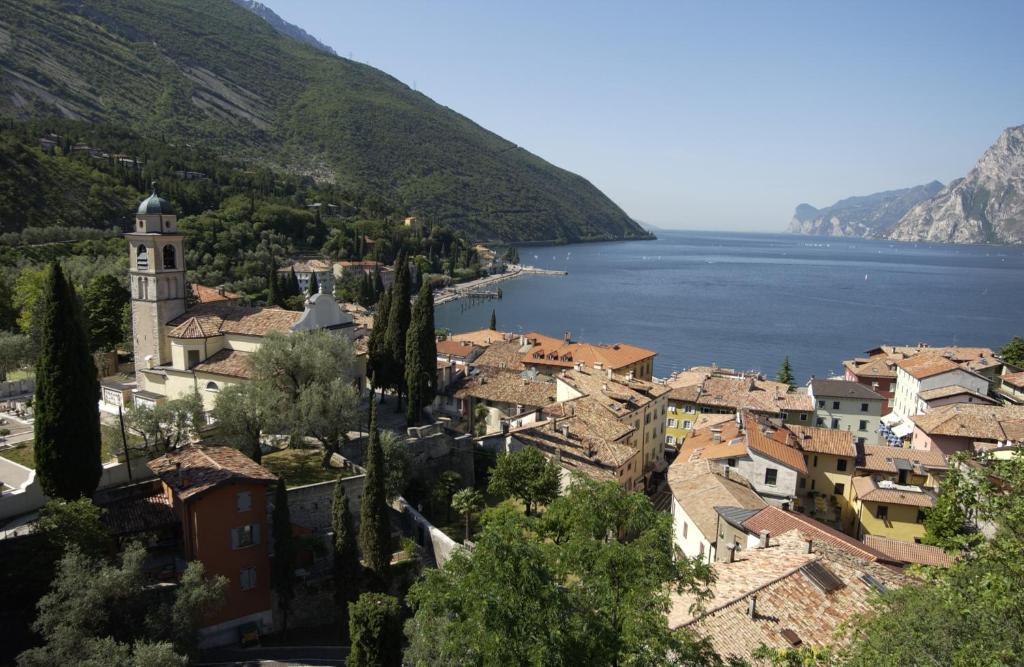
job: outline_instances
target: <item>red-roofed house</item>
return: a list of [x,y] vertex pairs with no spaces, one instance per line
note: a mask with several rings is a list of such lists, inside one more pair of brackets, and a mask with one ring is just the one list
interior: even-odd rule
[[223,575],[228,581],[224,605],[205,620],[207,624],[201,631],[201,642],[204,647],[236,643],[240,627],[254,624],[264,631],[270,631],[273,622],[270,584],[269,521],[268,495],[278,478],[234,448],[188,446],[152,460],[148,466],[160,478],[164,495],[179,520],[184,558],[202,561],[207,575]]

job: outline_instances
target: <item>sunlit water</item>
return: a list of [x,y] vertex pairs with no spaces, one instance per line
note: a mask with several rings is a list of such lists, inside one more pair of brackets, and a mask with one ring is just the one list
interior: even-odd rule
[[658,351],[655,372],[659,376],[700,363],[775,373],[785,355],[789,355],[798,379],[842,372],[841,362],[879,343],[980,345],[997,348],[1014,335],[1024,335],[1024,249],[1013,247],[953,246],[782,235],[697,232],[661,232],[657,241],[520,248],[522,263],[570,272],[566,277],[527,277],[501,283],[503,299],[471,305],[460,301],[437,308],[437,325],[458,331],[487,327],[492,307],[496,309],[499,330],[520,332],[535,331],[559,337],[568,329],[574,339],[592,342],[627,342]]

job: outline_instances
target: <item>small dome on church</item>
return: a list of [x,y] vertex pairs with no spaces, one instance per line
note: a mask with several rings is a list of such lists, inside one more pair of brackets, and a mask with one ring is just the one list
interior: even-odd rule
[[138,208],[137,214],[143,215],[169,214],[173,213],[171,203],[157,195],[154,182],[152,194],[149,197],[142,201]]

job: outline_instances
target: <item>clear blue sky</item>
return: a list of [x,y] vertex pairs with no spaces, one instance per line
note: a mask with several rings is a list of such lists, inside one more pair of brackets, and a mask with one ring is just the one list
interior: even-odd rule
[[541,157],[587,177],[636,219],[664,227],[781,231],[800,201],[823,207],[842,197],[963,176],[1005,127],[1024,123],[1024,2],[764,2],[518,1],[514,2],[421,0],[262,0],[285,19],[300,26],[343,55],[377,67]]

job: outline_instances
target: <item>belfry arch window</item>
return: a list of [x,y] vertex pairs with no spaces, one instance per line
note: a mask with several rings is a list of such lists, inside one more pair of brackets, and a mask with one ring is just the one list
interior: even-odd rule
[[210,392],[219,392],[219,387],[216,382],[211,381],[206,384],[206,390]]
[[137,269],[142,270],[148,269],[148,255],[146,247],[147,246],[141,245],[137,249],[137,258],[136,265]]
[[175,247],[169,244],[164,246],[162,251],[163,257],[163,269],[176,269],[176,254]]

